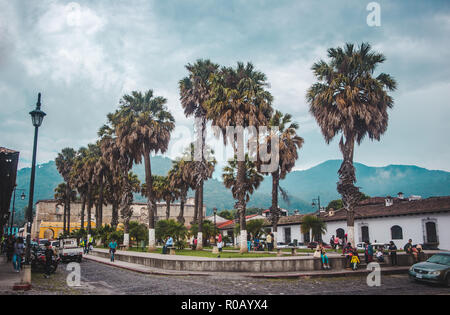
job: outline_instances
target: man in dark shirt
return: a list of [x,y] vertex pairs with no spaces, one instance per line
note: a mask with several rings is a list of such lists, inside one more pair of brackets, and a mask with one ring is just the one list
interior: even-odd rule
[[52,265],[53,260],[54,252],[50,247],[50,242],[47,242],[45,245],[45,272],[44,277],[48,279],[51,273]]
[[388,248],[390,254],[391,262],[392,266],[397,265],[397,248],[394,242],[392,241],[391,241]]

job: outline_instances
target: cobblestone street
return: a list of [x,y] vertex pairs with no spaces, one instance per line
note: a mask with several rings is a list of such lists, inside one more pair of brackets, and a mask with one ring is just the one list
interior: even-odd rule
[[359,294],[373,294],[377,295],[390,294],[409,294],[413,295],[420,294],[450,294],[450,289],[446,287],[411,282],[406,275],[398,275],[382,276],[382,285],[378,287],[367,287],[366,277],[354,277],[302,279],[255,279],[233,274],[223,274],[216,276],[170,276],[146,275],[109,266],[99,263],[85,260],[81,265],[81,287],[71,288],[66,285],[66,278],[69,272],[65,270],[66,265],[61,264],[59,270],[49,279],[44,279],[41,274],[33,274],[33,289],[25,294],[125,294],[145,294],[156,295],[160,294],[175,295],[296,295]]

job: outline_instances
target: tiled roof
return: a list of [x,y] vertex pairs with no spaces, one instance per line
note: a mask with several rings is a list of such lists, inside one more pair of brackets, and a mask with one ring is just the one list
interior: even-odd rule
[[7,154],[13,154],[18,153],[20,152],[16,151],[2,147],[0,147],[0,153]]
[[[428,213],[445,212],[450,212],[450,196],[444,196],[442,197],[431,197],[426,199],[416,200],[393,198],[393,205],[389,206],[385,205],[384,197],[371,198],[361,202],[359,206],[355,207],[355,219],[362,218],[384,217],[391,216],[407,215]],[[321,216],[326,221],[337,221],[346,219],[346,211],[339,209],[332,217],[327,214]]]

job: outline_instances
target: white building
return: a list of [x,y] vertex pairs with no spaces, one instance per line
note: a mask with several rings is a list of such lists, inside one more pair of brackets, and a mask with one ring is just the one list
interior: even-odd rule
[[[422,244],[426,247],[438,247],[439,249],[450,250],[450,196],[422,199],[417,196],[410,198],[404,198],[402,193],[396,198],[386,197],[377,197],[368,199],[360,203],[355,209],[355,242],[362,242],[366,241],[388,243],[392,240],[398,248],[403,248],[410,238],[414,244]],[[278,242],[290,243],[295,241],[302,242],[309,241],[309,235],[301,235],[300,228],[303,215],[281,217],[278,226]],[[320,217],[327,223],[327,233],[322,236],[323,241],[328,243],[332,235],[342,237],[347,233],[346,213],[344,209],[321,212]]]

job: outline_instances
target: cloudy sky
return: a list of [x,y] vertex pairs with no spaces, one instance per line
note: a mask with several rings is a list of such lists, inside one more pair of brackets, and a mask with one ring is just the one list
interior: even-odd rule
[[326,50],[348,42],[359,43],[367,41],[388,58],[379,70],[391,74],[398,81],[398,90],[394,93],[395,107],[390,112],[389,128],[380,142],[366,141],[356,149],[355,160],[373,167],[391,164],[413,164],[431,169],[450,170],[450,149],[448,137],[450,133],[450,1],[393,0],[377,1],[381,9],[381,27],[370,27],[367,23],[369,1],[261,0],[142,0],[114,1],[0,0],[0,146],[20,151],[20,167],[30,166],[33,132],[29,112],[34,108],[38,92],[42,92],[43,110],[48,114],[39,132],[38,164],[52,160],[62,148],[70,146],[76,149],[96,140],[97,129],[106,121],[106,114],[115,110],[121,96],[134,90],[154,89],[155,94],[166,97],[177,124],[168,156],[176,156],[192,134],[193,121],[184,117],[179,100],[178,81],[187,74],[184,65],[205,57],[222,65],[233,66],[238,61],[250,61],[268,77],[276,108],[292,114],[300,125],[299,134],[306,140],[295,168],[305,169],[329,159],[340,158],[337,140],[326,146],[318,127],[308,111],[305,95],[309,86],[315,82],[311,69],[313,63],[326,57]]

